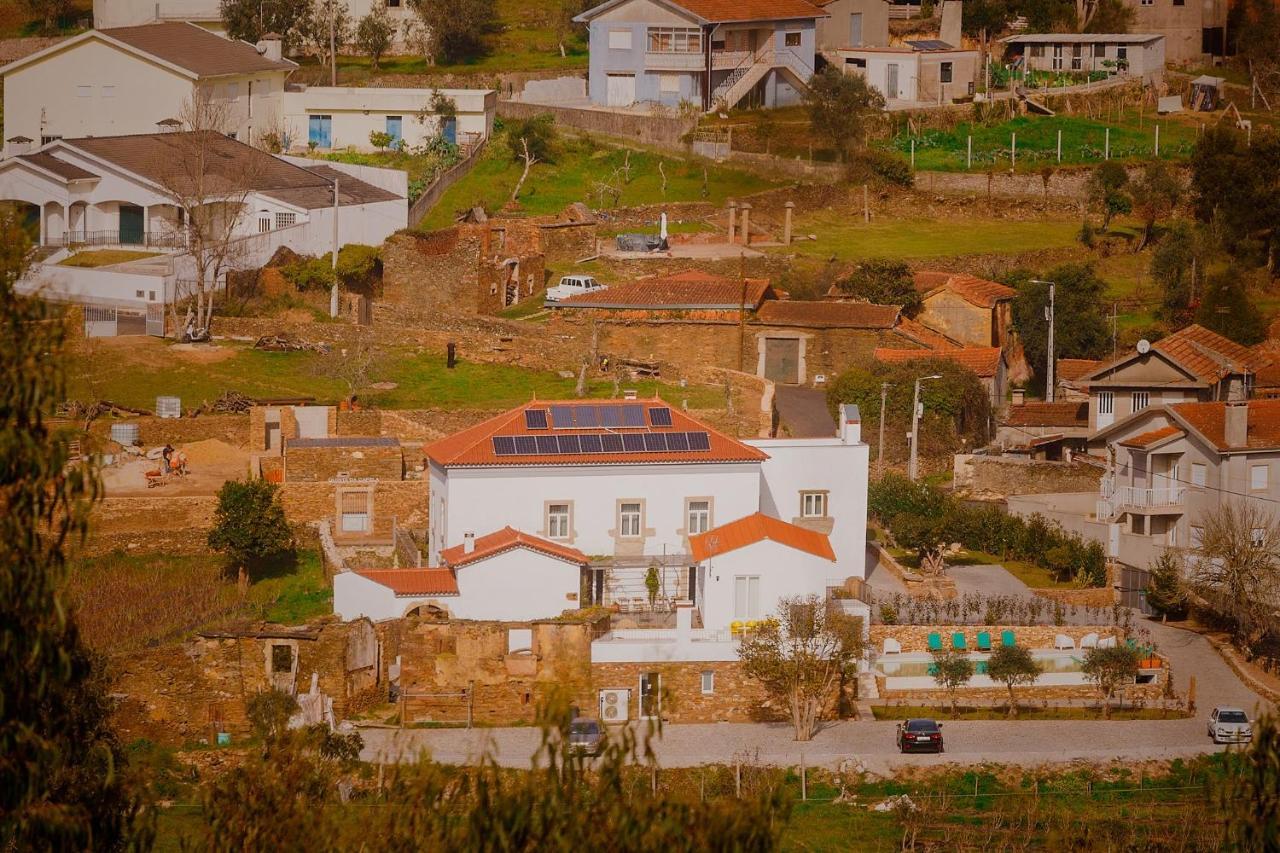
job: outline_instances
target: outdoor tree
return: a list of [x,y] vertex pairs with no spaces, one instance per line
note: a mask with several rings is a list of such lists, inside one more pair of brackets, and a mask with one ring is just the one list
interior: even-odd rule
[[1189,580],[1190,587],[1209,609],[1228,624],[1234,645],[1251,658],[1254,646],[1260,644],[1267,634],[1275,631],[1273,602],[1280,587],[1280,530],[1267,511],[1252,501],[1226,500],[1203,515],[1200,544],[1195,549]]
[[495,0],[409,0],[410,5],[421,20],[428,35],[429,60],[447,63],[459,63],[479,58],[485,51],[483,36],[494,27],[497,17]]
[[315,372],[319,376],[339,382],[346,388],[346,400],[354,401],[360,391],[369,386],[383,362],[383,355],[369,335],[359,335],[347,345],[333,348],[316,359]]
[[369,138],[370,144],[382,151],[384,151],[396,140],[392,135],[383,131],[375,131],[370,132]]
[[1160,289],[1160,304],[1157,310],[1157,317],[1174,329],[1191,323],[1203,293],[1204,272],[1211,253],[1202,229],[1185,220],[1176,220],[1155,247],[1150,264],[1150,276]]
[[223,553],[238,570],[242,584],[247,580],[249,572],[292,561],[296,552],[295,541],[279,499],[278,486],[263,479],[226,481],[219,491],[213,526],[208,535],[208,544],[214,550]]
[[377,4],[372,11],[360,20],[355,30],[354,43],[359,50],[370,58],[373,69],[377,71],[380,67],[380,59],[391,48],[395,34],[396,26],[383,5]]
[[507,129],[507,143],[513,159],[523,163],[523,170],[511,194],[511,200],[515,201],[533,166],[538,163],[554,162],[555,129],[553,117],[549,114],[543,114],[512,122]]
[[1224,772],[1215,794],[1216,804],[1225,826],[1223,849],[1238,851],[1280,851],[1280,727],[1274,714],[1267,714],[1254,722],[1252,742],[1243,753],[1232,758],[1229,772]]
[[864,128],[869,117],[879,113],[884,107],[884,98],[878,91],[870,86],[862,75],[844,73],[834,65],[828,65],[810,78],[805,98],[812,130],[818,136],[829,141],[842,156],[863,148],[865,141]]
[[1138,178],[1129,184],[1133,213],[1138,216],[1143,225],[1143,235],[1134,251],[1141,251],[1150,242],[1154,228],[1158,222],[1167,218],[1174,212],[1183,194],[1183,185],[1177,173],[1164,161],[1157,160],[1147,162]]
[[146,850],[153,836],[149,822],[139,822],[140,802],[130,786],[125,754],[109,723],[114,704],[102,661],[84,645],[65,592],[68,549],[85,536],[91,503],[100,495],[100,483],[91,462],[74,460],[68,449],[74,433],[55,426],[48,417],[65,398],[65,324],[45,302],[18,295],[13,287],[24,270],[29,245],[15,216],[0,214],[0,417],[0,617],[0,684],[4,684],[0,721],[0,846],[14,850],[121,849],[131,842]]
[[1048,346],[1048,324],[1044,310],[1049,304],[1048,281],[1055,283],[1056,322],[1055,327],[1055,354],[1057,358],[1100,358],[1110,352],[1111,340],[1106,284],[1090,264],[1067,264],[1036,275],[1029,270],[1017,270],[1004,277],[1003,282],[1019,291],[1013,306],[1013,319],[1027,359],[1035,372],[1038,386],[1044,388]]
[[1125,4],[1123,0],[1076,0],[1077,4],[1086,10],[1079,20],[1079,26],[1082,32],[1093,33],[1129,33],[1136,16],[1133,8]]
[[352,42],[355,30],[355,23],[351,14],[349,4],[341,0],[313,0],[305,22],[303,32],[306,44],[315,52],[325,57],[325,65],[330,69],[332,77],[336,77],[336,64],[338,52],[344,47]]
[[992,680],[1006,685],[1009,696],[1009,717],[1014,718],[1018,714],[1014,687],[1023,686],[1029,687],[1035,684],[1042,672],[1041,666],[1035,659],[1028,647],[1021,645],[1002,645],[993,650],[987,662],[987,674]]
[[933,651],[932,674],[936,684],[947,692],[951,711],[953,717],[958,716],[957,691],[971,680],[975,672],[974,663],[966,652],[945,649]]
[[1081,669],[1085,679],[1094,684],[1102,700],[1104,718],[1111,719],[1111,701],[1115,694],[1123,685],[1133,682],[1139,672],[1140,654],[1137,649],[1124,643],[1105,648],[1099,647],[1088,649],[1085,654]]
[[1183,619],[1188,611],[1189,598],[1186,583],[1186,565],[1181,555],[1172,550],[1164,550],[1149,566],[1150,575],[1146,593],[1146,602],[1164,618]]
[[903,312],[908,318],[916,315],[922,306],[920,291],[916,288],[912,272],[905,262],[883,259],[869,259],[858,263],[848,275],[837,282],[837,287],[846,295],[878,304],[902,306]]
[[831,600],[814,595],[781,599],[775,614],[744,638],[739,648],[739,657],[744,673],[761,682],[768,694],[789,709],[796,741],[809,741],[815,734],[824,708],[862,651],[862,620],[846,614]]
[[566,44],[571,40],[576,33],[581,32],[581,26],[574,22],[574,18],[594,5],[593,0],[550,0],[547,5],[546,22],[549,29],[554,33],[561,58],[567,56]]
[[1275,272],[1280,251],[1280,133],[1267,128],[1254,129],[1251,141],[1246,134],[1224,122],[1205,128],[1192,157],[1191,189],[1195,214],[1200,221],[1213,224],[1225,247],[1237,260]]
[[1127,169],[1119,162],[1114,160],[1107,160],[1094,168],[1086,184],[1086,197],[1090,206],[1102,214],[1102,232],[1107,231],[1114,215],[1128,213],[1132,208],[1132,199],[1130,193]]
[[457,116],[457,108],[456,101],[439,90],[433,90],[429,98],[425,109],[417,114],[420,123],[424,124],[429,120],[434,121],[437,135],[443,134],[447,120]]
[[220,0],[220,15],[229,37],[255,43],[267,34],[272,33],[280,36],[284,52],[293,53],[306,41],[312,12],[312,0],[273,0],[266,2],[259,0]]
[[57,32],[62,18],[69,14],[72,9],[72,3],[68,0],[22,0],[23,5],[28,9],[29,13],[39,18],[41,22],[41,32],[46,35],[52,35]]
[[964,33],[977,38],[980,46],[979,62],[978,66],[980,79],[984,79],[984,71],[989,50],[989,41],[991,36],[1002,31],[1014,14],[1009,0],[968,0],[965,4],[962,25]]
[[1251,345],[1259,343],[1267,338],[1267,323],[1249,292],[1249,276],[1237,270],[1221,269],[1209,275],[1204,285],[1204,294],[1197,307],[1195,317],[1197,323],[1243,345]]
[[945,553],[950,541],[948,530],[948,518],[944,515],[921,515],[913,513],[901,513],[890,518],[889,525],[894,540],[899,546],[916,552],[920,570],[929,575],[941,575],[945,570]]
[[1228,14],[1228,32],[1234,33],[1237,61],[1247,69],[1256,84],[1264,93],[1270,92],[1273,99],[1280,91],[1280,53],[1276,48],[1280,43],[1280,6],[1270,0],[1241,0],[1232,6]]

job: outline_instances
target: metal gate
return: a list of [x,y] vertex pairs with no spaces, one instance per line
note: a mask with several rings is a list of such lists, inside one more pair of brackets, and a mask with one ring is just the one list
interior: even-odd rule
[[113,308],[105,308],[86,306],[84,310],[84,333],[86,338],[101,337],[114,337],[117,333],[117,310]]
[[795,384],[799,382],[799,356],[800,340],[796,338],[766,338],[765,343],[765,352],[764,377],[776,382]]
[[1146,592],[1150,578],[1150,571],[1128,566],[1120,566],[1118,591],[1120,603],[1125,606],[1137,609],[1145,615],[1153,615],[1154,611],[1146,601]]
[[165,307],[163,303],[150,303],[147,305],[146,322],[146,334],[152,336],[165,337]]

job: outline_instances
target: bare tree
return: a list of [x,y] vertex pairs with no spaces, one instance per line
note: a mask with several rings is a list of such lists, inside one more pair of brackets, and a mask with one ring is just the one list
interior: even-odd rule
[[194,273],[192,280],[179,282],[170,308],[174,323],[178,326],[177,307],[180,302],[186,305],[186,318],[180,325],[186,335],[194,339],[206,339],[211,325],[216,288],[242,247],[235,236],[237,227],[246,214],[247,198],[254,188],[260,167],[255,158],[241,158],[230,164],[226,155],[227,139],[224,132],[230,125],[228,103],[211,99],[208,93],[198,92],[184,103],[179,115],[182,131],[168,136],[172,153],[163,165],[157,182],[179,212]]
[[520,191],[531,170],[532,166],[539,162],[538,158],[530,150],[529,143],[527,138],[521,138],[523,167],[522,173],[520,177],[512,191],[510,199],[514,203],[517,199]]
[[317,375],[342,382],[347,387],[347,400],[354,400],[358,392],[367,387],[382,364],[382,355],[368,335],[362,335],[346,347],[334,348],[316,360],[315,371]]
[[1204,516],[1201,543],[1195,551],[1190,583],[1192,590],[1213,611],[1230,623],[1234,643],[1251,657],[1250,649],[1274,628],[1280,585],[1280,529],[1273,516],[1256,503],[1248,501],[1230,501],[1223,503]]

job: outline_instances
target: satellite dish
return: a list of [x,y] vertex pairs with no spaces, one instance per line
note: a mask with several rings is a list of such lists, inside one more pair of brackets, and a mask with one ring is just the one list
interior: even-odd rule
[[1150,352],[1151,348],[1151,343],[1146,339],[1142,339],[1137,342],[1137,351],[1141,354],[1146,354]]

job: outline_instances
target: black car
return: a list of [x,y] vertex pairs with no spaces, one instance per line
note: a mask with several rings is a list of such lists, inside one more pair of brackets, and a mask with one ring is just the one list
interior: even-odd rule
[[909,719],[904,723],[900,723],[897,728],[897,745],[901,754],[914,751],[943,753],[944,749],[943,735],[941,731],[942,725],[931,719]]

